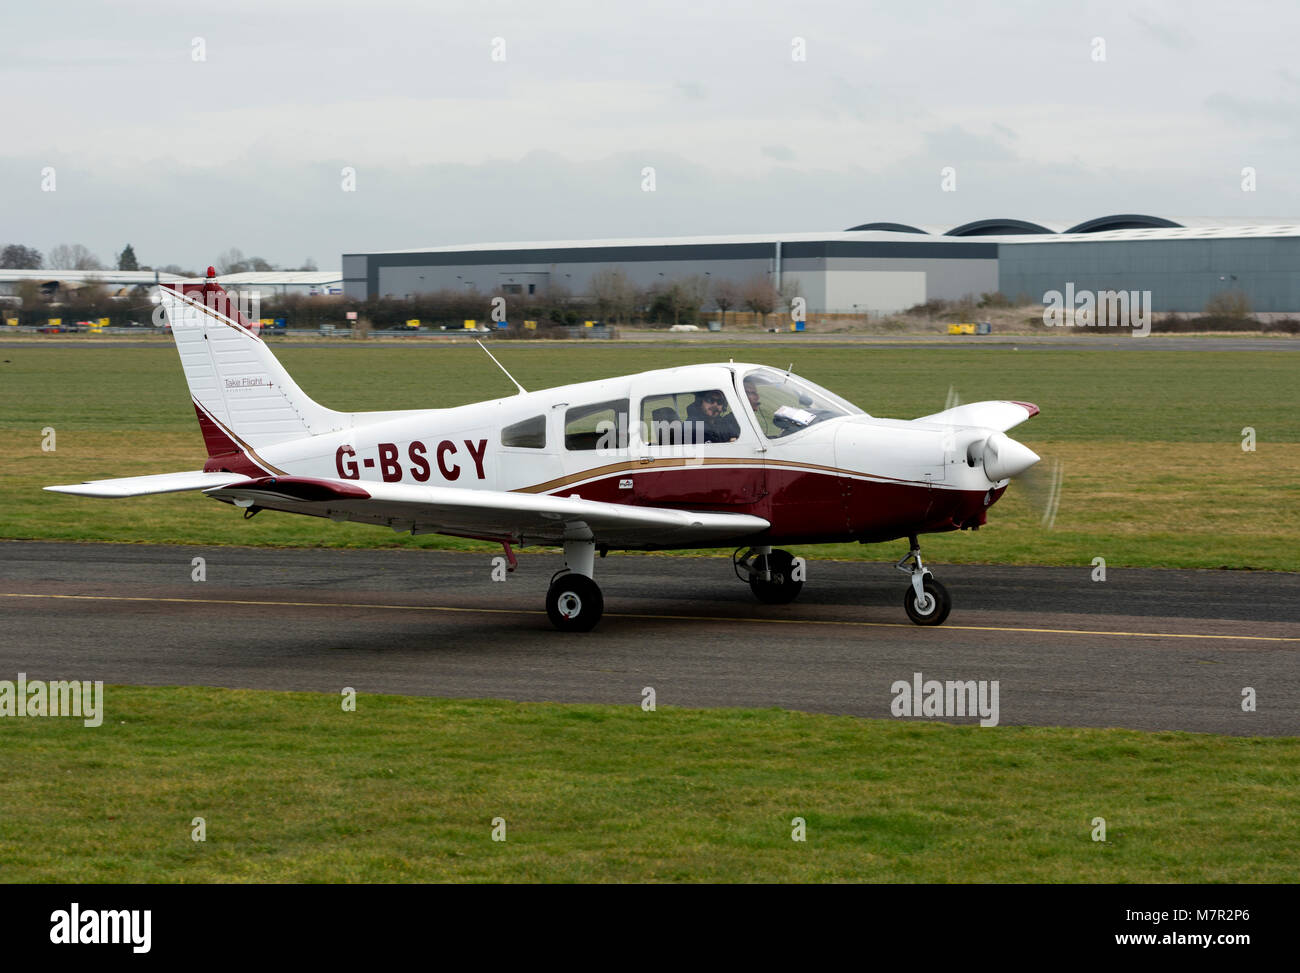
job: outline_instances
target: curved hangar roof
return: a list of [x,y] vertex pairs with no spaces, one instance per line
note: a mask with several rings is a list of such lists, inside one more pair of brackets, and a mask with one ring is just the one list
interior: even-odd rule
[[967,223],[947,231],[946,236],[964,237],[969,236],[1012,235],[1037,234],[1049,234],[1057,231],[1041,224],[1015,219],[985,219]]
[[[956,237],[1077,233],[1088,233],[1127,229],[1175,228],[1184,225],[1164,218],[1141,214],[1114,214],[1088,220],[1067,228],[1059,224],[1054,226],[1012,218],[996,218],[971,221],[948,230],[941,235]],[[851,227],[847,231],[882,231],[926,234],[931,231],[914,226],[893,222],[870,222]]]
[[880,231],[926,234],[930,231],[918,227],[892,222],[872,222],[851,227],[845,232],[868,231]]
[[1163,218],[1139,214],[1117,214],[1097,218],[1080,223],[1063,232],[1070,233],[1086,233],[1125,229],[1174,228],[1182,226],[1182,224]]

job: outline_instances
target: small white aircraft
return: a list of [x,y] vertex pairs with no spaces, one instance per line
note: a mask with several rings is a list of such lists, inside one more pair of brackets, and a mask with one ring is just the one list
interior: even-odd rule
[[202,470],[93,481],[45,489],[84,496],[123,497],[193,490],[243,509],[246,519],[264,509],[379,525],[410,534],[436,533],[501,542],[513,571],[513,545],[563,545],[566,568],[551,581],[545,604],[552,623],[561,631],[589,631],[603,613],[603,595],[593,579],[596,552],[737,546],[734,567],[763,603],[789,603],[803,587],[803,563],[774,545],[909,539],[910,550],[897,565],[912,581],[903,597],[907,615],[918,625],[940,625],[950,613],[951,597],[922,562],[918,534],[978,528],[1010,482],[1040,458],[1004,433],[1040,411],[1032,403],[987,400],[909,421],[876,418],[823,388],[785,371],[757,364],[699,364],[528,392],[504,371],[519,391],[508,397],[447,409],[346,413],[321,407],[298,387],[209,270],[205,283],[162,285],[161,292],[209,456]]

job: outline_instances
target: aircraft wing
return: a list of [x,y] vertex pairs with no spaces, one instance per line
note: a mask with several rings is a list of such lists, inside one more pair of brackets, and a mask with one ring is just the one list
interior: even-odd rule
[[965,404],[934,414],[921,417],[914,421],[963,426],[976,426],[990,428],[1004,432],[1039,413],[1039,408],[1033,403],[1005,400],[995,400]]
[[205,490],[206,495],[246,508],[255,507],[386,526],[403,533],[438,533],[530,544],[562,543],[565,539],[590,539],[602,544],[650,549],[712,546],[759,534],[770,526],[765,519],[749,515],[638,506],[547,495],[319,478],[283,476],[247,479]]
[[245,475],[217,472],[194,471],[88,481],[77,484],[44,487],[47,491],[92,497],[117,498],[196,490],[205,490],[246,479]]

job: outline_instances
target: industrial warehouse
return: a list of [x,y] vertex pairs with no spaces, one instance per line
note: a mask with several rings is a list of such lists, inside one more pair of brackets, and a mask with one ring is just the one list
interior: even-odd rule
[[1256,313],[1292,313],[1300,310],[1300,225],[1282,222],[1257,225],[1232,225],[1206,220],[1174,220],[1137,214],[1118,214],[1067,226],[1013,219],[986,219],[947,229],[895,223],[867,223],[839,232],[475,244],[343,255],[344,294],[352,299],[407,298],[422,293],[451,290],[511,295],[587,294],[596,275],[618,268],[636,288],[651,289],[691,276],[738,283],[764,277],[782,294],[802,296],[810,313],[893,313],[928,301],[997,292],[1019,302],[1036,302],[1069,283],[1079,290],[1150,291],[1150,305],[1162,313],[1196,313],[1217,293],[1244,291]]
[[[0,297],[17,294],[23,283],[35,284],[48,298],[87,287],[98,287],[118,296],[125,296],[136,288],[143,288],[156,297],[158,285],[190,279],[174,273],[150,270],[131,271],[108,269],[7,269],[0,269]],[[233,287],[257,291],[268,296],[326,296],[342,294],[341,273],[334,271],[248,271],[222,275],[224,283]]]

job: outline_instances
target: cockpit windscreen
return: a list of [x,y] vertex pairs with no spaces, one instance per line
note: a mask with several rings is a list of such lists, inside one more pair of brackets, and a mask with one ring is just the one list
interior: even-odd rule
[[789,373],[766,367],[750,369],[744,376],[742,382],[743,391],[767,439],[774,439],[789,435],[822,421],[846,415],[865,415],[864,411],[829,391]]

